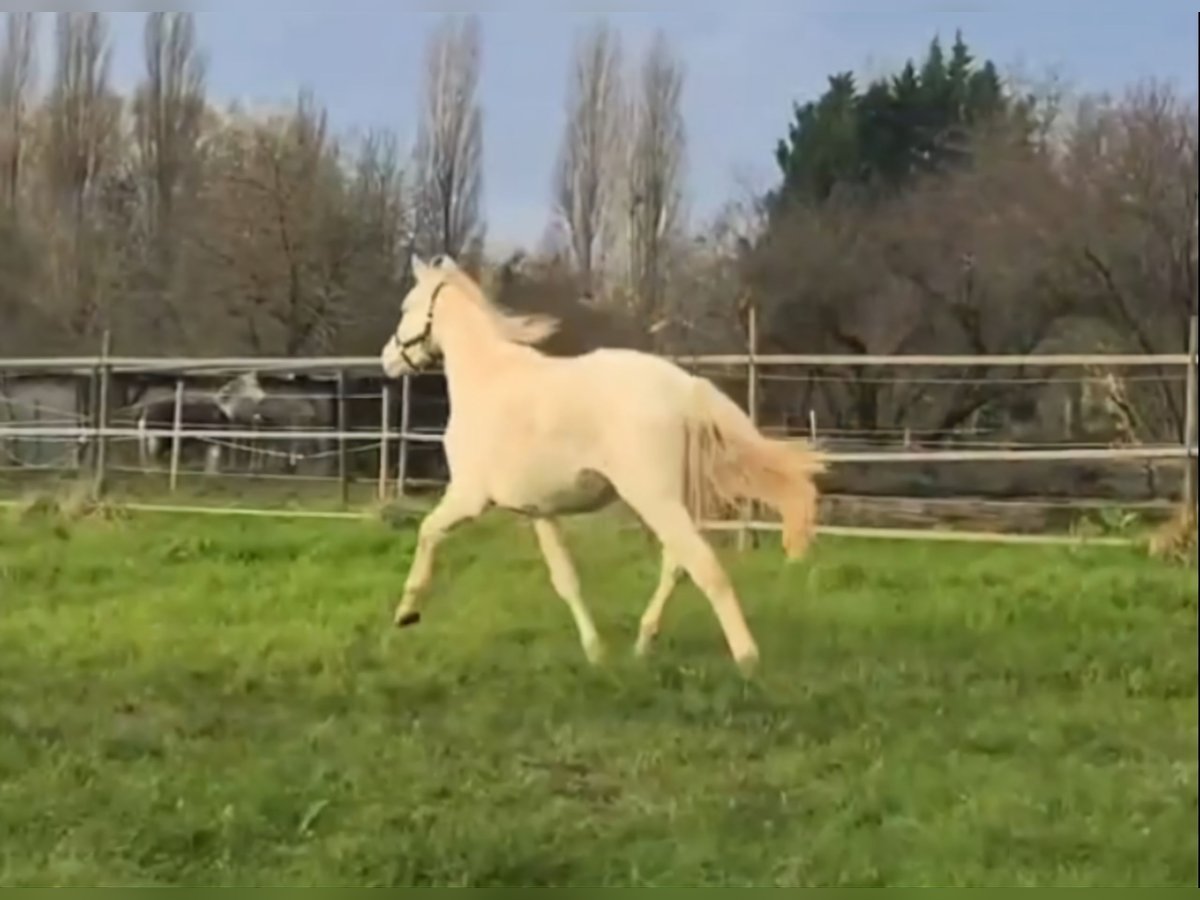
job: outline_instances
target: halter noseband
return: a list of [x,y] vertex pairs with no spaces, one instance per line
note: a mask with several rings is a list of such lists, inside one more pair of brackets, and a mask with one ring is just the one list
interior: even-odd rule
[[431,335],[435,305],[441,291],[446,286],[446,282],[442,281],[434,288],[428,306],[424,325],[420,333],[402,341],[399,337],[398,331],[393,337],[401,357],[411,370],[416,370],[420,367],[412,361],[408,355],[408,350],[419,345],[426,344]]

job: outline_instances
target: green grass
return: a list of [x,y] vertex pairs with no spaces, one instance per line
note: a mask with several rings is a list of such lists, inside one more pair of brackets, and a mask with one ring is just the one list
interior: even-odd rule
[[1197,876],[1197,574],[1152,563],[1133,551],[1014,548],[822,540],[806,562],[787,566],[774,546],[728,560],[764,658],[754,682],[738,677],[710,611],[689,584],[673,598],[655,656],[640,665],[630,655],[638,618],[655,582],[657,551],[639,531],[620,531],[603,519],[570,523],[584,590],[610,651],[606,667],[586,665],[568,611],[550,590],[530,530],[501,515],[461,530],[446,545],[422,625],[397,633],[388,622],[409,559],[413,534],[369,522],[301,522],[156,516],[69,523],[0,514],[0,885],[180,884],[695,885],[1195,884]]

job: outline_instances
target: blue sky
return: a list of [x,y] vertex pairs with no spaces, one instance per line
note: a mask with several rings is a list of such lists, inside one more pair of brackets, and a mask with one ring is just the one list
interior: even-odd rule
[[[418,100],[424,38],[440,14],[449,11],[479,11],[484,35],[485,193],[491,240],[500,245],[537,241],[548,220],[549,176],[557,146],[571,43],[576,31],[603,14],[622,30],[627,49],[638,51],[657,27],[665,28],[686,66],[685,111],[689,133],[688,184],[694,216],[704,217],[745,185],[764,187],[775,177],[771,150],[788,123],[792,101],[819,93],[829,72],[848,69],[869,73],[889,70],[922,51],[935,31],[949,41],[958,26],[978,54],[1036,75],[1053,69],[1076,89],[1117,91],[1143,76],[1172,80],[1185,92],[1194,93],[1197,68],[1196,4],[1166,0],[1117,3],[1110,0],[1002,0],[952,3],[915,0],[723,0],[644,0],[640,3],[594,0],[587,5],[549,0],[500,0],[450,3],[401,0],[344,0],[293,7],[281,0],[211,0],[193,7],[210,63],[210,91],[216,98],[285,102],[304,84],[315,91],[340,129],[387,126],[411,141]],[[114,13],[114,75],[121,85],[129,84],[140,75],[141,13]]]

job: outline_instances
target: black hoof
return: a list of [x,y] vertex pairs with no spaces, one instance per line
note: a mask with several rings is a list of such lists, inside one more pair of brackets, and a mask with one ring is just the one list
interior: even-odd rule
[[396,622],[397,627],[403,628],[414,625],[419,623],[421,619],[421,615],[419,611],[411,611],[401,616]]

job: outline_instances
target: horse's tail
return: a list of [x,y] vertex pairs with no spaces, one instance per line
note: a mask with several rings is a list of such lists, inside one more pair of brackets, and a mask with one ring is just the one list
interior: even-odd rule
[[738,405],[707,379],[697,377],[694,382],[693,403],[687,424],[686,449],[686,503],[692,515],[698,519],[747,499],[758,500],[776,509],[782,517],[783,546],[789,558],[802,557],[815,534],[819,493],[814,478],[827,469],[823,457],[804,442],[787,442],[764,437]]

